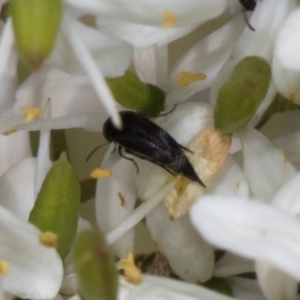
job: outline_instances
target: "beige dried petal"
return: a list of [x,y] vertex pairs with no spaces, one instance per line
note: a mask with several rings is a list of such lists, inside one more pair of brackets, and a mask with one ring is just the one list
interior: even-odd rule
[[[231,142],[231,136],[227,135],[215,130],[214,128],[206,128],[196,135],[186,147],[194,153],[186,153],[190,161],[199,177],[207,187],[209,185],[214,175],[222,165],[228,153]],[[164,202],[166,208],[169,214],[171,219],[175,219],[187,213],[192,203],[205,192],[205,188],[198,184],[180,175],[176,175],[176,187],[165,197]]]

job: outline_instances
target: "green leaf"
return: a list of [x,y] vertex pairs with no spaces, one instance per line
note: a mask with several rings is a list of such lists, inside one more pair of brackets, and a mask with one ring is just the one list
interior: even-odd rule
[[210,289],[225,295],[229,296],[233,296],[231,288],[227,283],[224,278],[214,277],[212,278],[204,284],[202,285]]
[[29,69],[34,70],[39,68],[51,52],[55,42],[60,23],[62,11],[62,0],[11,0],[9,5],[12,18],[14,34],[16,43],[21,60],[22,59]]
[[106,78],[106,81],[110,88],[117,102],[118,102],[123,106],[130,109],[143,113],[154,114],[159,114],[163,110],[165,98],[165,95],[163,91],[157,87],[150,84],[143,83],[133,72],[127,71],[122,77]]
[[270,67],[266,61],[259,57],[251,56],[253,57],[247,57],[240,61],[233,71],[230,80],[223,85],[219,92],[214,112],[215,129],[216,129],[228,134],[238,131],[244,128],[253,117],[257,109],[265,97],[267,93],[271,77],[271,71]]
[[73,260],[78,279],[80,291],[86,300],[113,300],[117,299],[118,276],[116,270],[114,258],[107,245],[106,244],[104,237],[99,231],[89,230],[81,233],[77,238],[74,244],[73,253]]
[[79,214],[80,192],[80,186],[75,173],[71,165],[68,161],[65,153],[62,153],[58,161],[54,162],[51,168],[47,174],[41,188],[34,206],[29,217],[29,221],[38,227],[42,231],[51,231],[58,235],[58,243],[57,250],[63,260],[68,253],[76,233]]

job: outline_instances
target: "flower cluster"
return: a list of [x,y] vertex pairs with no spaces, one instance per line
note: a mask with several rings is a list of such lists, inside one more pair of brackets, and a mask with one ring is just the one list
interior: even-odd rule
[[[240,1],[236,0],[170,0],[164,1],[130,0],[13,0],[1,1],[0,46],[0,184],[0,298],[53,299],[156,299],[297,299],[300,276],[299,170],[300,164],[299,88],[300,68],[300,6],[297,0]],[[177,144],[162,154],[164,158],[179,149],[192,165],[203,185],[186,178],[183,165],[177,162],[176,169],[155,155],[163,150],[159,144],[157,153],[142,153],[144,141],[138,138],[134,130],[127,138],[135,140],[135,149],[120,149],[117,137],[106,151],[101,166],[91,175],[97,178],[95,199],[80,203],[80,184],[65,154],[55,156],[56,162],[52,162],[52,152],[58,150],[50,131],[77,128],[101,133],[108,117],[117,131],[124,127],[119,112],[126,109],[135,110],[151,117],[164,109],[165,113],[152,120],[175,140]],[[135,261],[132,253],[147,253],[148,266]],[[66,144],[72,162],[74,143],[59,139]],[[95,216],[87,220],[81,218],[88,206]],[[33,146],[34,132],[39,130],[39,141]],[[150,131],[145,133],[154,141],[154,133]],[[154,260],[149,260],[151,250],[155,252]],[[120,259],[118,266],[114,263],[116,257]]]

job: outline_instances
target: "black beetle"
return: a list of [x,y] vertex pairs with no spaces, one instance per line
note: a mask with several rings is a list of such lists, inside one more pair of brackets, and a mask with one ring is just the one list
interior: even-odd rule
[[191,180],[196,182],[205,187],[204,183],[200,179],[188,159],[183,150],[190,151],[190,150],[177,143],[166,131],[142,115],[131,111],[121,111],[120,114],[123,126],[121,130],[115,127],[110,117],[107,119],[103,126],[103,135],[108,142],[113,142],[117,146],[120,155],[125,158],[133,161],[132,159],[125,156],[122,152],[122,148],[128,153],[149,161],[163,168],[172,174],[172,172],[178,173],[186,177]]

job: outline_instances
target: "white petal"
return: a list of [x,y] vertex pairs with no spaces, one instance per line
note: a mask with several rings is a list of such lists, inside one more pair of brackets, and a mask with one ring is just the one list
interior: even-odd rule
[[262,57],[269,61],[271,60],[274,48],[274,44],[279,30],[288,13],[296,7],[296,1],[292,0],[279,0],[275,3],[271,0],[264,1],[258,1],[255,9],[249,21],[251,25],[255,28],[255,32],[246,27],[241,37],[238,41],[233,50],[234,59],[236,59],[236,55],[240,59],[244,56],[257,55]]
[[28,132],[17,132],[7,136],[0,135],[0,162],[1,160],[0,169],[0,177],[4,173],[11,167],[22,160],[30,156],[31,156],[31,151],[29,137]]
[[293,71],[300,72],[300,60],[299,56],[300,46],[300,9],[298,8],[289,14],[279,31],[275,47],[275,55],[283,66]]
[[200,24],[221,14],[226,7],[227,1],[221,0],[204,0],[200,1],[194,0],[187,0],[183,2],[178,0],[167,0],[163,1],[155,0],[150,1],[144,0],[133,1],[115,0],[114,1],[108,0],[103,1],[91,0],[87,0],[83,2],[76,0],[68,0],[67,2],[91,14],[98,14],[104,17],[111,18],[118,20],[134,22],[149,25],[161,26],[163,22],[163,18],[162,13],[166,11],[171,12],[175,14],[176,20],[174,26],[186,26]]
[[[82,38],[82,40],[86,45],[94,59],[98,67],[104,76],[111,77],[122,76],[124,72],[130,65],[133,53],[133,48],[129,44],[116,40],[105,35],[99,31],[91,27],[84,25],[80,22],[76,22],[76,31]],[[72,47],[67,37],[63,34],[59,34],[54,50],[48,61],[50,64],[63,69],[71,74],[82,73],[82,66],[78,61],[72,50]]]
[[284,154],[288,159],[299,171],[300,167],[300,132],[296,132],[291,134],[283,136],[272,141],[274,142],[274,143],[278,148],[283,150]]
[[136,225],[150,213],[159,203],[163,201],[164,197],[173,189],[175,184],[174,182],[170,182],[157,191],[143,203],[137,208],[122,222],[113,230],[109,232],[106,236],[106,240],[109,245],[112,244],[126,233]]
[[34,192],[34,183],[36,167],[36,158],[30,157],[23,160],[17,164],[5,173],[0,179],[0,205],[16,215],[21,220],[27,221],[31,210],[34,204],[35,199]]
[[[214,249],[204,241],[193,228],[190,223],[189,219],[187,215],[172,221],[169,216],[163,204],[160,204],[157,208],[146,217],[147,226],[150,231],[152,237],[157,244],[160,251],[165,255],[169,262],[173,271],[182,279],[189,282],[204,282],[211,278],[214,264]],[[179,254],[178,249],[181,249]]]
[[204,194],[217,194],[221,195],[226,196],[236,195],[244,197],[248,197],[249,193],[249,187],[248,182],[242,170],[239,166],[229,154],[225,161],[213,178],[212,181],[206,190]]
[[193,137],[202,130],[212,124],[212,113],[211,108],[209,105],[201,103],[193,103],[191,102],[176,106],[175,110],[171,113],[166,116],[156,118],[156,123],[163,128],[180,144],[185,145],[190,142]]
[[12,24],[12,19],[8,18],[6,22],[1,36],[0,45],[0,53],[1,57],[0,66],[0,77],[1,81],[2,79],[5,74],[7,65],[6,65],[9,60],[13,47],[14,39]]
[[[50,141],[51,135],[50,130],[42,130],[40,133],[39,142],[39,146],[37,156],[37,165],[35,177],[35,182],[34,186],[35,190],[35,196],[34,198],[36,199],[46,175],[48,172],[50,168],[52,163],[50,159]],[[51,112],[51,104],[50,100],[48,100],[45,105],[43,114],[43,118],[47,119],[50,118]]]
[[10,108],[13,104],[15,100],[15,95],[18,85],[17,75],[16,68],[18,57],[17,53],[14,52],[16,51],[12,51],[9,56],[7,62],[4,57],[3,60],[6,64],[4,67],[2,77],[0,77],[1,86],[0,93],[0,111],[2,112]]
[[[135,167],[132,162],[124,159],[121,159],[116,163],[111,166],[109,158],[114,145],[111,145],[102,164],[102,168],[107,168],[111,170],[113,176],[105,178],[99,178],[97,182],[96,197],[96,214],[98,226],[103,233],[107,233],[116,227],[131,214],[134,209],[136,198],[136,188],[133,180],[135,169]],[[134,230],[132,229],[125,235],[115,243],[113,245],[113,249],[116,255],[120,257],[126,257],[127,251],[133,251],[134,235]]]
[[297,294],[298,284],[296,279],[275,267],[267,261],[256,261],[256,271],[259,283],[267,299],[272,300],[291,299],[295,299]]
[[64,277],[62,283],[60,290],[60,293],[67,295],[73,295],[77,293],[78,293],[78,289],[77,276],[75,273],[73,273]]
[[40,231],[32,225],[26,222],[20,220],[0,206],[0,238],[1,242],[0,253],[1,258],[10,264],[10,270],[8,274],[3,277],[2,286],[3,290],[11,293],[22,298],[45,299],[53,298],[57,293],[61,283],[63,272],[62,261],[54,248],[46,248],[38,242]]
[[253,261],[244,258],[233,254],[229,252],[227,252],[216,262],[215,267],[213,273],[214,276],[219,277],[226,277],[234,275],[236,275],[244,273],[253,273],[255,270]]
[[16,97],[15,111],[20,111],[20,108],[26,106],[37,106],[43,109],[46,102],[49,98],[51,101],[51,117],[54,118],[70,115],[76,115],[81,114],[101,112],[104,108],[99,101],[91,83],[88,77],[76,75],[70,75],[58,69],[43,68],[41,71],[33,73],[20,87],[17,92]]
[[194,30],[195,26],[176,27],[166,28],[160,27],[150,26],[122,21],[109,18],[110,19],[106,19],[99,16],[96,21],[97,26],[102,32],[115,38],[120,39],[129,43],[133,45],[138,48],[146,48],[154,46],[162,46],[168,44],[174,40],[178,39]]
[[[207,88],[210,87],[217,74],[220,70],[224,63],[228,58],[234,44],[240,35],[244,27],[245,20],[241,14],[222,27],[197,43],[186,52],[178,61],[171,71],[169,87],[170,92],[167,95],[166,101],[171,105],[171,103],[176,103],[187,99],[194,94]],[[181,72],[198,73],[203,73],[207,76],[205,80],[193,82],[185,86],[177,84],[176,75]]]
[[284,156],[281,151],[277,148],[261,133],[254,129],[249,128],[242,131],[240,135],[243,147],[244,171],[249,183],[253,196],[261,200],[268,202],[270,201],[280,187],[296,174],[296,170]]
[[293,103],[300,104],[300,99],[299,94],[300,90],[299,86],[300,74],[300,69],[298,70],[292,69],[290,68],[286,68],[279,59],[279,58],[275,53],[273,61],[272,71],[273,79],[276,85],[278,92]]
[[272,203],[276,206],[282,209],[286,210],[291,213],[298,216],[300,213],[300,189],[299,185],[300,181],[300,175],[298,172],[298,175],[294,177],[283,186],[276,194],[274,198]]
[[231,298],[198,285],[187,283],[183,281],[174,280],[169,278],[147,275],[143,275],[143,279],[146,283],[154,285],[156,287],[160,287],[191,297],[194,299],[217,300],[229,300],[233,298]]
[[190,209],[192,222],[197,230],[210,242],[219,247],[233,252],[239,255],[257,260],[265,260],[298,279],[300,278],[300,224],[298,220],[289,214],[267,204],[245,200],[235,197],[227,198],[219,196],[204,196]]
[[167,85],[168,69],[168,49],[166,45],[161,47],[152,47],[144,49],[136,49],[134,53],[134,64],[136,72],[138,76],[142,81],[159,87],[165,91]]

